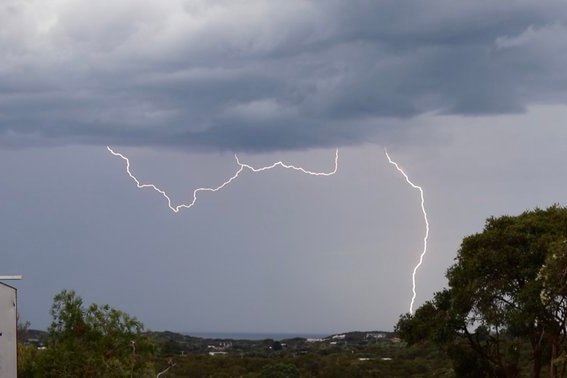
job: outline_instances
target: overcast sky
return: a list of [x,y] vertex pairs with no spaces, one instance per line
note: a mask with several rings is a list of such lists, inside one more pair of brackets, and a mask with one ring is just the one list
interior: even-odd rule
[[[0,2],[0,194],[0,274],[23,274],[25,278],[17,283],[21,316],[36,328],[47,328],[52,297],[62,289],[75,289],[87,302],[108,303],[140,318],[150,330],[245,332],[334,332],[377,329],[391,330],[399,315],[408,311],[411,298],[411,274],[421,252],[425,228],[418,191],[410,187],[385,157],[384,147],[416,184],[423,186],[431,230],[428,251],[416,276],[418,306],[445,285],[444,272],[453,262],[463,237],[481,230],[487,217],[566,203],[567,69],[567,4],[561,0],[304,1],[159,1],[7,0]],[[125,170],[125,162],[107,152],[107,145],[131,158],[131,170],[142,183],[153,183],[169,193],[175,204],[190,202],[194,188],[219,186],[238,170],[234,153],[244,162],[259,167],[281,161],[315,171],[333,170],[335,148],[339,148],[338,172],[330,177],[315,177],[280,168],[260,173],[245,171],[221,192],[199,193],[195,207],[173,214],[163,197],[149,189],[138,189]]]

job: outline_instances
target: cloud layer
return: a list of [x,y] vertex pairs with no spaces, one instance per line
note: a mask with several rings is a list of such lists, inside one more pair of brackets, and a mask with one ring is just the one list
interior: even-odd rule
[[565,103],[567,84],[567,7],[563,1],[423,1],[336,1],[318,2],[296,1],[135,1],[101,2],[52,0],[23,2],[15,0],[0,4],[0,110],[0,145],[9,146],[80,143],[85,144],[121,144],[245,151],[263,151],[357,144],[394,132],[404,132],[402,121],[426,113],[469,115],[499,114],[524,111],[527,105]]

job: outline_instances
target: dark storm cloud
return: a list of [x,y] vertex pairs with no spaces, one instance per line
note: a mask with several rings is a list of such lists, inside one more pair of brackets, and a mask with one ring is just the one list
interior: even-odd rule
[[239,150],[269,150],[357,144],[388,130],[388,120],[410,118],[427,112],[472,115],[520,112],[534,103],[565,103],[567,84],[567,36],[567,5],[558,1],[413,1],[287,2],[216,2],[166,1],[162,3],[122,1],[112,6],[79,2],[63,5],[54,0],[46,2],[7,2],[0,8],[0,50],[4,59],[0,66],[0,143],[5,146],[28,143],[73,143],[188,146],[204,148]]

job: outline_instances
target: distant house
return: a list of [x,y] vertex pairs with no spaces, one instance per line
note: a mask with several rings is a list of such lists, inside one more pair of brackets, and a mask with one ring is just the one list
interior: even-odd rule
[[209,351],[209,355],[212,356],[222,356],[227,355],[227,352],[221,351]]
[[16,301],[17,289],[2,282],[0,282],[0,377],[5,378],[17,378],[17,305]]
[[216,351],[223,351],[233,346],[231,341],[221,341],[216,344],[211,344],[207,346],[209,350]]
[[386,337],[385,333],[379,332],[371,332],[366,334],[366,339],[381,339]]

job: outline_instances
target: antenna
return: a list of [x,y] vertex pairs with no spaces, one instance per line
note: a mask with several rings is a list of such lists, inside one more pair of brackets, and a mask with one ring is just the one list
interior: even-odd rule
[[21,280],[23,278],[22,275],[0,275],[0,280]]

